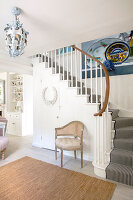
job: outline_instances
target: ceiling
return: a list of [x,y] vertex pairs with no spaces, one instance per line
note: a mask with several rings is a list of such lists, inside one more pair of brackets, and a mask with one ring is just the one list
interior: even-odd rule
[[28,37],[28,45],[25,49],[25,52],[21,59],[23,59],[34,54],[44,52],[45,50],[49,50],[65,46],[65,45],[76,44],[86,41],[124,32],[133,29],[133,0],[0,0],[0,53],[9,56],[5,49],[4,32],[3,30],[7,22],[12,22],[12,16],[11,11],[12,7],[16,6],[22,8],[22,13],[19,20],[23,23],[25,29],[30,33]]

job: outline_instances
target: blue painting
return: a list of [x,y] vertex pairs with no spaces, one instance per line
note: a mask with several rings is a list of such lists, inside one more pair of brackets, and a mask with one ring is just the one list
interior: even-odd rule
[[[116,42],[123,42],[128,43],[126,44],[130,46],[130,49],[133,48],[133,41],[131,45],[131,43],[130,32],[125,32],[118,35],[114,35],[109,37],[104,38],[90,41],[82,43],[82,50],[92,56],[96,58],[102,62],[102,63],[106,60],[105,56],[105,52],[108,46],[113,43]],[[133,74],[133,56],[129,56],[129,58],[123,63],[119,65],[115,66],[115,71],[113,71],[109,72],[109,75],[112,76],[122,75],[129,74]],[[82,54],[82,68],[83,70],[82,75],[83,79],[85,76],[85,71],[84,73],[85,65],[85,58]],[[87,69],[91,68],[90,67],[89,65],[90,61],[89,58],[87,58]],[[87,75],[88,79],[90,77],[90,73],[88,69]],[[93,77],[95,77],[94,71],[93,73]],[[92,67],[94,67],[94,65],[92,62]],[[99,71],[98,75],[100,73]]]

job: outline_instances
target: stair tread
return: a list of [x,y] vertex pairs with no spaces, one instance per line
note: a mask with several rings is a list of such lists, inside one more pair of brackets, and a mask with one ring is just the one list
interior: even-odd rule
[[127,127],[123,127],[117,128],[115,130],[115,139],[119,139],[121,138],[124,139],[122,138],[128,139],[129,138],[133,138],[133,126],[125,126]]
[[133,120],[133,117],[118,117],[114,120]]
[[129,130],[133,131],[133,126],[128,126],[124,127],[116,128],[116,132],[118,130]]
[[121,128],[122,127],[133,126],[133,118],[131,117],[118,117],[114,119],[115,123],[115,129]]
[[133,168],[128,166],[115,163],[110,163],[106,169],[106,178],[112,180],[123,183],[128,185],[133,186]]
[[133,151],[133,138],[128,138],[130,139],[124,138],[118,138],[114,139],[114,148],[127,150],[128,151]]
[[133,138],[128,138],[130,139],[126,138],[118,138],[114,139],[114,141],[118,141],[122,142],[133,143]]
[[110,160],[111,162],[120,164],[128,166],[133,167],[133,151],[129,151],[124,149],[113,149],[110,155]]
[[133,151],[129,151],[122,149],[118,149],[114,148],[111,153],[112,154],[116,153],[120,154],[118,153],[122,154],[121,153],[124,155],[130,155],[128,156],[132,155],[133,157]]

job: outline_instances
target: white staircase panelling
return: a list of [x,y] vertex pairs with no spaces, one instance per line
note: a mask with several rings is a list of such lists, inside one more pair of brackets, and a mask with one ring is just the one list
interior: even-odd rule
[[[83,122],[85,126],[85,130],[83,136],[83,141],[84,159],[88,160],[93,161],[94,169],[95,173],[101,177],[105,177],[105,169],[109,162],[109,158],[110,152],[112,148],[112,126],[111,122],[112,120],[111,115],[106,108],[108,100],[108,95],[109,89],[106,92],[106,102],[104,99],[106,86],[105,82],[105,78],[103,78],[103,68],[106,75],[106,83],[109,88],[109,83],[108,73],[104,65],[95,59],[84,52],[81,54],[82,50],[73,46],[73,49],[71,46],[71,52],[68,52],[68,46],[65,51],[64,48],[56,50],[35,55],[33,60],[34,98],[34,129],[33,146],[36,146],[49,149],[54,150],[55,142],[55,128],[62,126],[72,121],[77,120]],[[43,99],[42,94],[45,88],[50,87],[48,86],[56,88],[58,95],[57,102],[53,105],[47,105]],[[73,152],[65,152],[65,154],[73,156]],[[80,156],[78,153],[77,155],[79,158]]]
[[[94,124],[95,122],[95,118],[93,115],[97,110],[97,106],[96,104],[88,106],[84,98],[77,98],[77,92],[76,88],[69,89],[66,81],[60,81],[59,76],[52,75],[51,70],[45,69],[44,64],[45,63],[35,64],[33,72],[34,86],[34,123],[34,128],[33,145],[36,146],[50,149],[54,150],[54,140],[55,128],[62,126],[66,124],[71,121],[76,120],[82,121],[85,125],[86,128],[84,134],[84,159],[89,160],[93,160],[93,143],[95,128]],[[58,97],[57,102],[53,106],[49,105],[46,105],[42,97],[42,92],[44,88],[49,86],[53,86],[57,89]],[[69,155],[73,155],[73,152],[69,152]]]

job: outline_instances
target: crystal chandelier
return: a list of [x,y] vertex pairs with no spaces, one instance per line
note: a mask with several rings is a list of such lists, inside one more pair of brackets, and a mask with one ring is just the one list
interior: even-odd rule
[[5,29],[4,30],[6,34],[6,39],[5,37],[6,43],[6,45],[8,50],[11,57],[15,57],[23,54],[23,50],[27,44],[27,35],[29,34],[28,32],[24,30],[23,25],[22,23],[21,25],[18,17],[20,14],[21,10],[19,8],[15,7],[12,10],[12,15],[13,13],[14,17],[12,25],[8,24],[7,25]]

